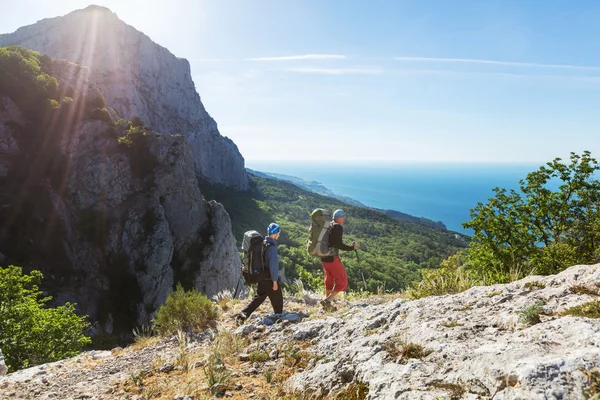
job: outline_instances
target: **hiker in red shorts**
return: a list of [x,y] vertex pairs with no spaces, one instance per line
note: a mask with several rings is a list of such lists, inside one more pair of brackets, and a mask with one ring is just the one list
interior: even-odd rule
[[331,302],[337,294],[346,290],[348,283],[346,270],[339,256],[339,250],[348,251],[356,250],[357,246],[355,242],[350,245],[343,244],[343,227],[346,217],[344,210],[338,209],[333,214],[333,224],[330,232],[329,241],[329,245],[333,250],[333,255],[321,258],[324,271],[324,277],[326,293],[326,297],[320,304],[326,309],[335,309]]

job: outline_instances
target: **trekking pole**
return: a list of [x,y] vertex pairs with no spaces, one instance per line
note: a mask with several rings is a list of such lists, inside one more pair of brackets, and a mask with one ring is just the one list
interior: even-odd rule
[[363,271],[362,266],[361,268],[360,260],[357,249],[354,249],[355,251],[358,266],[360,271],[364,286],[364,290],[367,291],[367,286]]

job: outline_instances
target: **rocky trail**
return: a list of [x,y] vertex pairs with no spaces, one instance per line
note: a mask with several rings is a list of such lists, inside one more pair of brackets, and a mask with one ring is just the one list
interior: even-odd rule
[[572,267],[556,276],[530,277],[510,284],[472,288],[460,294],[426,298],[412,301],[397,297],[393,299],[372,297],[338,303],[338,311],[325,313],[316,306],[316,299],[307,294],[303,298],[285,297],[287,314],[278,317],[268,316],[269,306],[265,304],[245,325],[235,328],[232,317],[244,304],[233,300],[216,327],[201,334],[163,339],[150,338],[124,349],[88,352],[72,359],[20,371],[0,378],[0,399],[200,399],[218,397],[238,399],[587,399],[600,395],[600,302],[600,265]]

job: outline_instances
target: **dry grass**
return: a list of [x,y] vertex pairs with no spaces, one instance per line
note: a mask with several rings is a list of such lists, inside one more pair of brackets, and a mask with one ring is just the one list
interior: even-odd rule
[[595,296],[598,296],[600,291],[598,288],[594,288],[588,285],[574,285],[569,288],[571,293],[576,294],[583,294]]
[[430,386],[439,389],[443,390],[447,392],[451,400],[455,400],[462,399],[464,394],[466,393],[466,389],[460,384],[439,381],[431,383]]
[[590,318],[600,318],[600,301],[596,300],[594,301],[588,302],[578,306],[572,307],[559,314],[563,316],[569,315]]
[[335,400],[364,400],[367,398],[369,391],[369,386],[363,382],[357,382],[349,385],[345,388],[337,393],[335,396]]
[[591,399],[595,400],[600,399],[600,371],[596,368],[589,370],[582,369],[582,371],[586,376],[587,380],[586,385],[584,388],[583,393],[586,399]]
[[408,359],[412,358],[415,359],[421,359],[426,357],[433,352],[432,351],[423,347],[422,345],[409,342],[405,337],[398,335],[392,337],[382,345],[383,350],[387,352],[390,357],[395,360],[400,359],[399,363],[406,363]]
[[459,326],[464,326],[464,324],[457,322],[459,321],[455,319],[450,321],[446,320],[443,321],[439,324],[442,326],[447,328],[451,328]]

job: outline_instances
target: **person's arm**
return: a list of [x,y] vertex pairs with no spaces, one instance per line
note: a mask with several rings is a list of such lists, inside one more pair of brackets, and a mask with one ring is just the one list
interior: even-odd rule
[[279,275],[278,257],[277,250],[276,246],[271,245],[266,248],[266,255],[267,261],[271,276],[271,280],[272,280],[274,284],[274,290],[278,290],[275,287],[277,283]]
[[343,229],[341,225],[334,225],[331,231],[330,236],[330,246],[343,251],[350,251],[354,250],[354,245],[348,245],[344,244],[342,239],[343,233]]

